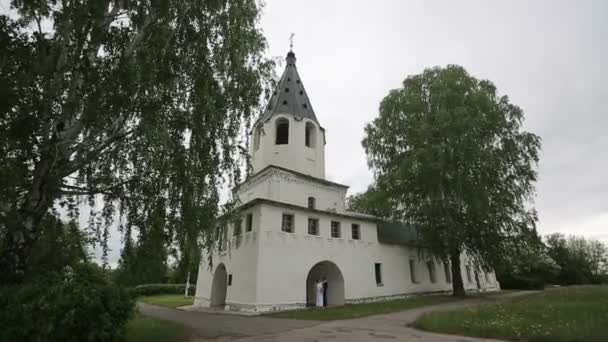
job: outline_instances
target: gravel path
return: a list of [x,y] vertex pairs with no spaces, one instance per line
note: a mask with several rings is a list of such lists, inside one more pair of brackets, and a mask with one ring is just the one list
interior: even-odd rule
[[138,302],[137,306],[140,313],[146,316],[176,322],[191,328],[196,335],[203,338],[214,339],[221,336],[233,339],[242,337],[272,334],[283,332],[290,330],[313,326],[320,323],[316,321],[296,320],[289,320],[270,318],[259,316],[243,316],[191,311],[185,311]]

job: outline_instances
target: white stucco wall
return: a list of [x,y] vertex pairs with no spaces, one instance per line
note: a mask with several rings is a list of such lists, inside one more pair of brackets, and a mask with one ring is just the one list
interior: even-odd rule
[[262,198],[300,206],[307,207],[309,196],[315,197],[316,209],[341,212],[345,212],[345,199],[347,188],[323,183],[305,178],[279,169],[268,169],[262,174],[256,174],[254,178],[240,186],[237,192],[237,196],[243,204],[257,198]]
[[[325,175],[325,143],[324,130],[320,129],[319,125],[308,119],[296,120],[293,115],[285,114],[274,115],[269,121],[262,123],[262,127],[260,131],[259,147],[256,151],[254,144],[255,138],[255,132],[250,148],[250,153],[252,157],[252,163],[253,171],[255,174],[269,165],[276,165],[319,178],[324,179]],[[276,145],[276,120],[282,118],[289,120],[289,143],[285,145]],[[315,127],[316,132],[315,136],[314,147],[309,147],[305,145],[305,127],[307,122],[312,123]],[[257,126],[254,131],[258,129]]]
[[[202,259],[199,269],[195,298],[195,305],[209,307],[213,277],[219,264],[223,263],[226,268],[228,275],[232,275],[232,283],[227,288],[226,303],[229,309],[231,305],[244,306],[256,304],[257,276],[259,247],[260,221],[261,213],[259,206],[247,209],[241,213],[242,223],[241,236],[233,236],[233,225],[228,225],[226,234],[227,240],[223,251],[216,250],[210,255],[207,251],[203,251]],[[250,212],[253,216],[252,231],[246,232],[246,217]],[[211,268],[209,264],[209,257],[213,260]]]
[[[284,209],[263,204],[262,209],[263,214],[261,223],[260,248],[258,275],[258,300],[262,305],[299,304],[305,303],[306,297],[305,281],[309,271],[317,263],[323,261],[331,261],[340,268],[345,284],[345,301],[353,301],[364,298],[390,296],[410,293],[444,291],[450,291],[452,285],[446,281],[442,263],[436,261],[436,283],[431,283],[426,263],[427,259],[423,259],[414,248],[398,245],[391,245],[378,243],[375,223],[331,215],[321,215],[290,209]],[[295,233],[282,232],[280,226],[283,212],[295,214]],[[308,217],[319,218],[320,236],[312,236],[307,234]],[[341,222],[343,238],[330,238],[330,224],[332,220]],[[361,232],[361,240],[353,240],[350,235],[351,223],[359,223]],[[416,260],[417,283],[412,283],[409,271],[409,258]],[[374,263],[382,263],[382,286],[376,285]],[[468,261],[463,257],[462,266],[466,289],[476,288],[476,282],[467,282],[463,267]]]
[[[449,291],[452,285],[446,281],[443,264],[435,259],[436,283],[431,283],[425,257],[420,256],[415,248],[405,246],[379,243],[375,223],[334,214],[315,213],[302,209],[284,208],[266,204],[258,204],[243,213],[243,235],[239,238],[231,237],[225,253],[214,256],[214,270],[221,261],[226,267],[227,273],[232,275],[232,285],[228,287],[226,302],[227,308],[235,310],[260,311],[275,310],[304,306],[306,301],[306,279],[312,267],[321,261],[330,261],[340,269],[344,282],[344,297],[347,302],[426,292]],[[196,305],[207,306],[213,277],[213,273],[202,263],[197,284]],[[281,232],[282,213],[293,214],[295,219],[294,233]],[[469,262],[463,257],[461,267],[465,288],[471,290],[477,287],[472,269],[472,282],[467,282],[466,267]],[[308,235],[308,217],[319,219],[319,236]],[[331,238],[331,221],[341,221],[342,238]],[[498,288],[493,274],[488,275],[490,282],[486,283],[484,274],[480,273],[479,279],[483,288]],[[245,215],[248,211],[254,213],[253,232],[245,232]],[[382,285],[376,285],[374,263],[381,263]],[[351,234],[351,223],[359,224],[361,240],[353,240]],[[410,258],[416,261],[416,284],[411,281],[409,264]],[[232,226],[227,233],[232,237]]]

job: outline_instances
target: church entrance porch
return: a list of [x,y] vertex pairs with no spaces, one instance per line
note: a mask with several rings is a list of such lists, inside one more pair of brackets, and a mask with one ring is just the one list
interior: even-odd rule
[[337,265],[329,261],[322,261],[313,266],[308,273],[306,281],[306,300],[307,306],[315,306],[317,298],[317,284],[320,280],[326,282],[323,287],[324,287],[323,300],[324,306],[344,305],[345,300],[344,289],[344,280],[341,272]]
[[228,281],[228,277],[225,265],[221,262],[217,267],[213,277],[211,290],[210,301],[210,306],[213,307],[223,308],[225,305],[227,290]]

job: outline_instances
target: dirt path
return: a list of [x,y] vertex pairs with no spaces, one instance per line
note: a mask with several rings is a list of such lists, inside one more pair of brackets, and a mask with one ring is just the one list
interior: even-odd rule
[[213,339],[220,337],[226,337],[230,339],[245,337],[279,333],[284,331],[309,327],[320,323],[316,321],[288,320],[270,318],[259,316],[244,316],[220,314],[192,311],[185,311],[137,302],[138,311],[144,315],[164,320],[172,321],[184,325],[193,330],[196,335],[202,338]]
[[196,341],[205,341],[211,339],[218,341],[231,341],[237,339],[241,342],[261,341],[270,342],[291,341],[295,342],[336,341],[362,342],[373,341],[414,341],[437,342],[461,342],[498,341],[495,340],[429,333],[411,328],[406,325],[415,321],[417,317],[427,312],[451,310],[469,306],[493,302],[499,299],[524,295],[532,292],[515,292],[500,295],[484,297],[408,310],[400,312],[347,320],[325,322],[259,317],[247,317],[196,312],[190,312],[140,304],[140,313],[154,317],[174,321],[184,324],[193,329],[199,337]]

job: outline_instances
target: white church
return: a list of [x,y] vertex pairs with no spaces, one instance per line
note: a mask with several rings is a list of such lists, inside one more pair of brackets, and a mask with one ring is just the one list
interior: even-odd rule
[[[262,312],[300,308],[314,304],[316,300],[315,288],[318,281],[325,280],[325,305],[333,305],[400,298],[416,294],[451,291],[450,265],[435,258],[423,257],[417,248],[416,233],[409,226],[384,221],[369,215],[347,211],[344,205],[348,187],[325,179],[325,155],[326,133],[316,116],[296,68],[296,55],[291,51],[287,54],[285,70],[264,113],[255,123],[250,151],[253,169],[252,175],[237,188],[236,195],[240,202],[240,218],[224,229],[224,239],[210,252],[204,250],[197,280],[195,306],[245,312]],[[499,290],[499,285],[493,272],[483,272],[463,255],[461,268],[466,290]]]

